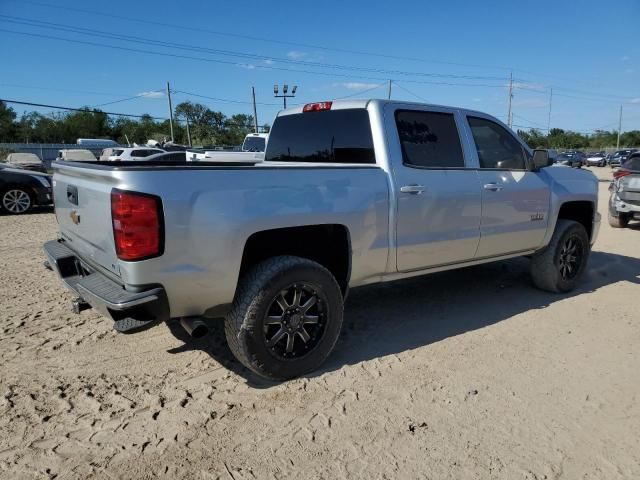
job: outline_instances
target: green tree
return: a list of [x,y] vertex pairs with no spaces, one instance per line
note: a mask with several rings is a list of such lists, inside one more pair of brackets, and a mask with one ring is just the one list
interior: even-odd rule
[[8,107],[5,103],[0,101],[0,141],[5,142],[12,142],[15,138],[17,131],[14,121],[16,118],[16,114],[14,110],[10,107]]

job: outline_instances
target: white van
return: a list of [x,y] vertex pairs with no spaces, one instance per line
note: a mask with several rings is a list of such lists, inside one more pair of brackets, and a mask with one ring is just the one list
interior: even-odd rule
[[90,150],[80,149],[64,149],[59,151],[55,161],[97,161],[95,156]]

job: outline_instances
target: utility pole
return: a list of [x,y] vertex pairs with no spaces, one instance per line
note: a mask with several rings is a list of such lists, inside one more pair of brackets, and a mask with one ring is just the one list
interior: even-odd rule
[[170,116],[170,122],[171,138],[172,144],[174,141],[173,118],[173,112],[171,98],[171,94],[170,85],[168,81],[167,82],[167,91],[168,105]]
[[547,135],[547,137],[550,133],[551,114],[552,110],[552,101],[553,91],[552,86],[550,89],[549,106],[548,122]]
[[185,116],[186,124],[187,135],[188,139],[188,143],[189,147],[192,147],[192,144],[190,132],[189,120],[188,116]]
[[511,71],[510,75],[509,86],[508,111],[508,124],[509,128],[512,128],[512,109],[513,87],[513,75]]
[[254,129],[255,133],[259,133],[258,130],[257,110],[256,105],[255,89],[252,85],[252,97],[253,111]]
[[619,123],[617,140],[617,144],[616,149],[619,149],[620,147],[620,142],[622,123],[622,112],[623,108],[621,104],[620,106],[619,117]]
[[392,80],[390,79],[388,82],[388,99],[391,99]]

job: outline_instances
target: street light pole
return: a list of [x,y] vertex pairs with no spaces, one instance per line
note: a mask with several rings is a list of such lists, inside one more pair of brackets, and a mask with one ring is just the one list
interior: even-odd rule
[[617,145],[616,149],[619,149],[620,147],[620,142],[622,123],[622,109],[623,109],[622,105],[620,105],[619,120],[618,132],[617,139]]
[[274,86],[274,98],[283,98],[283,104],[285,110],[287,107],[287,98],[294,98],[297,90],[297,85],[294,85],[291,91],[291,94],[288,94],[288,85],[284,84],[282,87],[282,94],[279,94],[279,87],[276,83]]

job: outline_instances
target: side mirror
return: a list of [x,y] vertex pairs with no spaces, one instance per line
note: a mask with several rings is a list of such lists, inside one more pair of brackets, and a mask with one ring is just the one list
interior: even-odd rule
[[546,167],[550,165],[549,154],[547,150],[540,149],[536,149],[533,153],[533,167],[534,171],[538,171],[542,168]]

